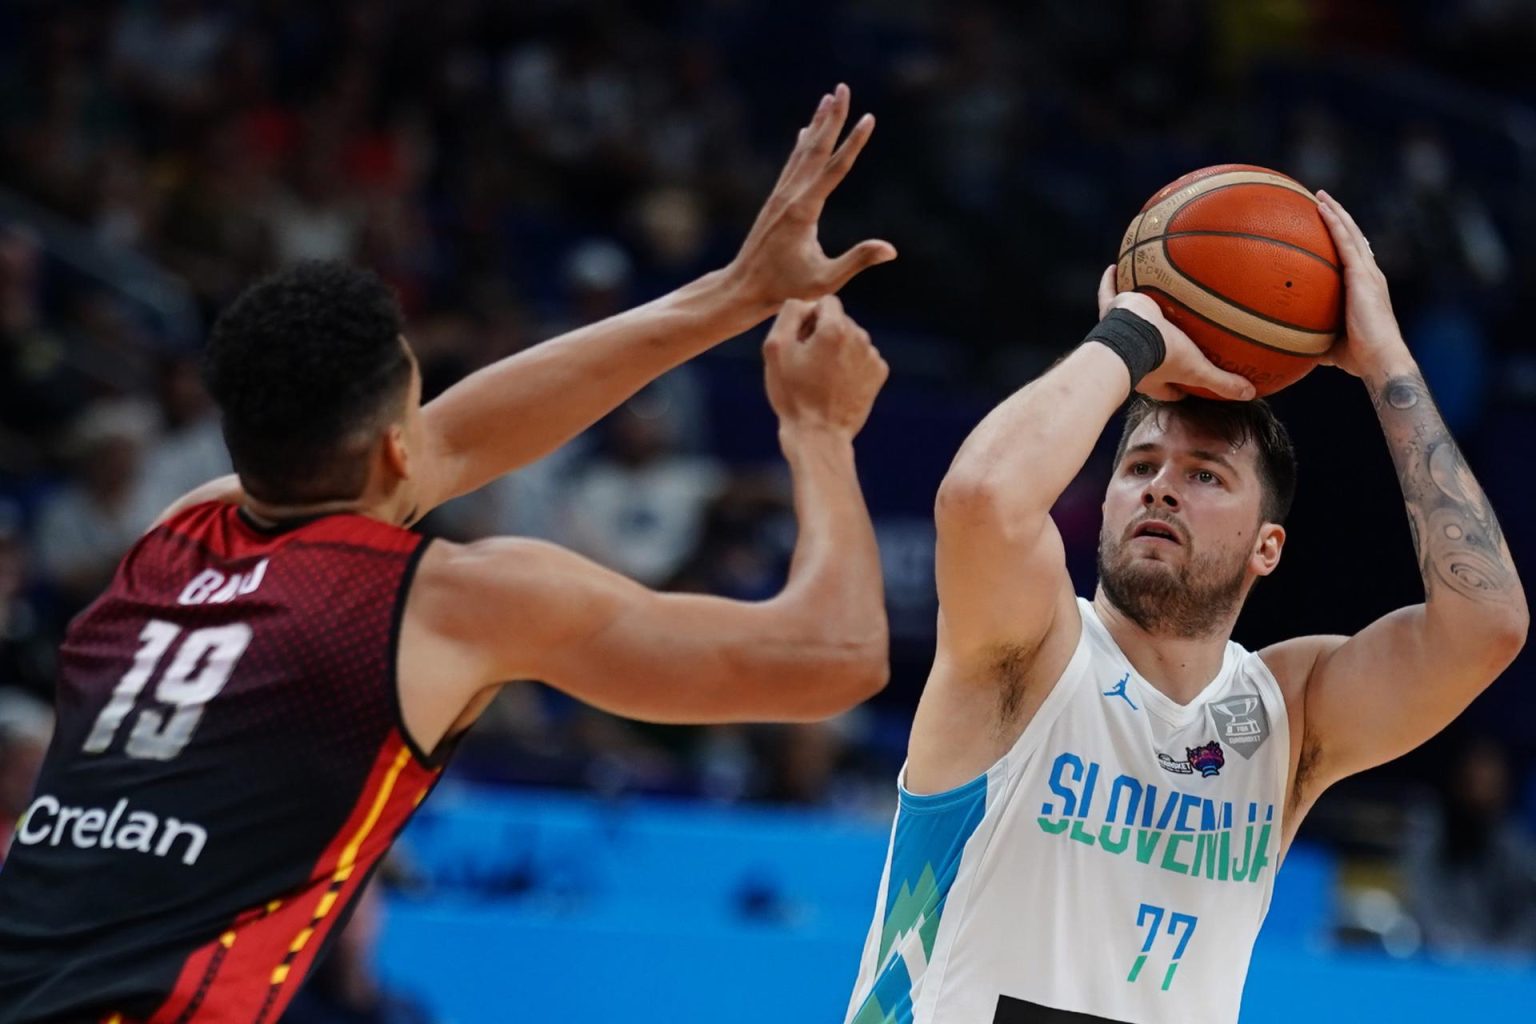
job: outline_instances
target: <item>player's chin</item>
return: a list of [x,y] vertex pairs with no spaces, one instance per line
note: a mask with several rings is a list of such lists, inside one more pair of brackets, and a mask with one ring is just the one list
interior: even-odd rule
[[1148,571],[1169,570],[1182,558],[1183,548],[1164,544],[1153,546],[1138,546],[1127,553],[1126,565],[1143,568]]

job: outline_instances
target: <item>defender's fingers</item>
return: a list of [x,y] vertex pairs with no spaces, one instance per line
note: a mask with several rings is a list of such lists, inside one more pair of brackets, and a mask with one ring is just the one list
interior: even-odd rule
[[768,341],[793,339],[801,336],[803,332],[809,333],[805,322],[810,319],[814,328],[815,303],[790,298],[783,303],[768,332]]
[[845,178],[872,134],[875,123],[874,115],[866,113],[856,123],[848,136],[833,154],[812,186],[812,190],[818,202],[823,202]]
[[807,147],[806,140],[809,130],[806,126],[798,130],[796,141],[784,163],[773,187],[773,191],[779,191],[792,176],[803,159],[804,153]]
[[792,182],[797,191],[813,181],[825,163],[842,131],[849,110],[850,95],[846,85],[839,84],[832,95],[823,98],[823,106],[818,109],[817,115],[807,134],[805,158],[796,166]]
[[834,102],[833,94],[823,94],[810,122],[799,130],[795,144],[775,184],[776,191],[801,176],[806,165],[809,155],[816,145],[819,137],[818,132],[825,124],[831,113]]
[[838,291],[854,277],[870,267],[895,260],[898,254],[894,246],[885,240],[875,239],[860,242],[830,263],[825,284],[826,289],[830,292]]

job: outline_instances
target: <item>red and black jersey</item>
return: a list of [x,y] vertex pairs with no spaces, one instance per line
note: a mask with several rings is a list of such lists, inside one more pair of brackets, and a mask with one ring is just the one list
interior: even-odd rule
[[413,745],[402,724],[396,675],[400,623],[412,575],[426,544],[417,534],[361,516],[336,514],[270,531],[258,528],[234,506],[212,502],[183,511],[149,533],[124,557],[108,590],[71,624],[61,650],[57,726],[34,797],[19,824],[0,874],[0,1022],[275,1022],[379,859],[438,777],[440,767]]

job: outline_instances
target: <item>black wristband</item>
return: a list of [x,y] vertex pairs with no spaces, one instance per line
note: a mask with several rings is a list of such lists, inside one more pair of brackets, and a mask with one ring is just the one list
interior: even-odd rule
[[1144,377],[1162,364],[1166,354],[1165,343],[1158,329],[1146,319],[1124,308],[1114,308],[1085,336],[1084,343],[1096,341],[1108,347],[1124,361],[1130,373],[1133,392]]

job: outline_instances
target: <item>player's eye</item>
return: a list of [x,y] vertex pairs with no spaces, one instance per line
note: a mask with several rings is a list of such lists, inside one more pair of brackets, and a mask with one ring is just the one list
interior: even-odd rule
[[1198,482],[1205,484],[1213,484],[1220,485],[1222,482],[1220,478],[1209,470],[1202,469],[1196,471],[1195,476]]
[[1153,468],[1150,463],[1143,461],[1131,463],[1129,469],[1132,475],[1139,476],[1149,475],[1153,472]]

